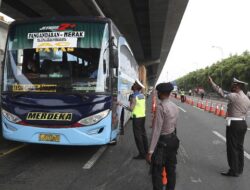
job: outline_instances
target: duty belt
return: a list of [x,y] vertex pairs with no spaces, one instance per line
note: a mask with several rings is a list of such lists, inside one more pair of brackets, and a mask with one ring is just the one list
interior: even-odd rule
[[161,135],[160,136],[159,140],[157,144],[158,147],[166,147],[167,145],[166,140],[171,138],[177,135],[173,132],[173,133]]
[[173,131],[173,133],[160,135],[160,140],[168,139],[176,135],[175,134]]
[[244,118],[232,117],[226,117],[226,122],[227,126],[230,126],[231,125],[231,121],[244,121],[245,120],[245,116]]

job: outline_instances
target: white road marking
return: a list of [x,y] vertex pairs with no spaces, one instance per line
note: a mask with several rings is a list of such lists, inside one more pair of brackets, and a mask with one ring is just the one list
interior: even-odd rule
[[91,158],[82,168],[85,169],[91,169],[96,162],[104,152],[107,148],[107,146],[102,146]]
[[182,108],[178,106],[177,107],[184,112],[185,112],[187,111]]
[[[213,133],[224,141],[226,142],[226,138],[222,135],[216,131],[212,131]],[[244,152],[244,156],[248,159],[250,160],[250,154],[245,151]]]
[[204,112],[204,109],[199,108],[195,106],[192,107],[195,108],[199,110]]
[[202,183],[202,180],[200,178],[196,179],[192,176],[190,178],[191,182],[196,183]]
[[212,143],[216,145],[218,144],[222,144],[223,143],[219,140],[214,140]]
[[195,109],[199,110],[204,112],[204,109],[199,108],[195,106],[192,107],[197,108]]
[[28,145],[26,144],[22,144],[22,145],[15,147],[11,149],[6,152],[1,152],[0,154],[0,158],[9,154],[22,148]]
[[185,164],[186,162],[189,158],[188,154],[187,153],[182,144],[180,144],[178,151],[178,152],[180,155],[180,157],[183,163]]
[[225,142],[226,142],[226,138],[222,135],[216,131],[212,131],[214,134],[220,138]]
[[188,159],[189,159],[189,157],[186,150],[185,149],[182,144],[180,144],[179,149],[182,155]]

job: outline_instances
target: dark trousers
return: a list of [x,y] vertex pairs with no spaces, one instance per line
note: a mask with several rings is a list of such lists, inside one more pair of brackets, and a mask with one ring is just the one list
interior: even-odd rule
[[145,157],[148,151],[148,141],[145,128],[145,117],[141,117],[143,118],[133,118],[133,131],[136,144],[138,150],[140,155]]
[[244,138],[247,130],[247,126],[246,121],[231,121],[231,122],[230,126],[227,126],[226,131],[226,135],[227,143],[226,141],[227,151],[227,158],[230,169],[230,171],[235,173],[240,174],[243,172],[244,162],[244,150],[243,146],[244,142]]
[[181,95],[181,102],[185,102],[185,96],[183,95]]
[[[163,188],[162,179],[162,175],[163,167],[165,167],[167,175],[167,183],[166,190],[174,190],[176,182],[176,170],[177,158],[176,158],[178,147],[179,149],[179,140],[175,134],[173,134],[170,136],[165,138],[161,136],[158,143],[156,148],[152,156],[152,166],[151,164],[152,174],[153,190],[162,190]],[[163,149],[162,144],[166,145]]]

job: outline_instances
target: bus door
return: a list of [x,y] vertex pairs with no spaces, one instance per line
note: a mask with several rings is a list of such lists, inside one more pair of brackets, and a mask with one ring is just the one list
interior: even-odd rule
[[114,33],[112,32],[111,42],[110,49],[111,50],[110,53],[111,74],[111,78],[112,100],[112,132],[111,139],[113,139],[118,135],[120,128],[119,130],[120,118],[120,112],[121,112],[118,108],[120,107],[118,106],[117,105],[117,97],[119,92],[118,91],[118,39]]

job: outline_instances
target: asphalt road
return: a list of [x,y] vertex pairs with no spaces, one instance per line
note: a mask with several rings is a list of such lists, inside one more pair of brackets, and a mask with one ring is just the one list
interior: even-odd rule
[[[145,161],[137,160],[133,160],[132,157],[137,154],[131,128],[131,122],[130,120],[125,129],[125,135],[120,137],[117,145],[113,146],[109,145],[105,146],[84,147],[58,146],[14,143],[0,139],[0,190],[42,190],[46,189],[61,190],[141,190],[152,190],[151,179],[149,172],[149,166]],[[236,190],[248,190],[250,185],[250,156],[250,131],[247,132],[245,142],[245,150],[246,152],[244,173],[241,177],[235,178],[221,176],[220,172],[228,169],[226,158],[225,136],[225,123],[224,119],[187,104],[182,103],[178,100],[172,99],[180,108],[180,114],[177,132],[181,142],[178,155],[177,176],[177,181],[176,190]],[[151,132],[150,125],[150,112],[147,121],[146,126],[149,137]],[[248,123],[250,126],[250,121],[248,117]]]
[[[245,150],[248,154],[245,158],[245,166],[243,175],[237,178],[227,177],[221,176],[219,172],[228,170],[228,167],[226,159],[226,148],[224,139],[225,135],[225,122],[224,118],[215,115],[196,108],[178,101],[177,104],[185,111],[181,111],[180,117],[178,123],[178,135],[181,140],[181,146],[179,150],[178,161],[179,161],[177,170],[178,176],[176,189],[179,190],[189,189],[196,190],[233,190],[237,189],[242,190],[248,190],[250,185],[249,177],[250,175],[250,159],[249,155],[250,151],[250,130],[247,131],[245,142]],[[249,126],[250,122],[248,117],[247,121]]]

